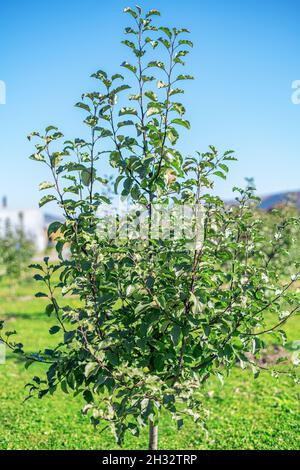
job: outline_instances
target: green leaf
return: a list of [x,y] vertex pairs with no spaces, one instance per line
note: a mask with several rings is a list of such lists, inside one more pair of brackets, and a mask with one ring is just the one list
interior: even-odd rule
[[177,422],[177,429],[179,430],[183,427],[184,423],[183,419],[178,419]]
[[155,80],[155,77],[153,76],[142,75],[142,80],[144,83],[149,82]]
[[45,312],[48,317],[50,317],[54,310],[54,306],[51,302],[51,304],[48,304],[46,307]]
[[33,137],[38,137],[42,138],[39,132],[35,131],[31,133],[27,136],[27,138],[30,142],[32,138]]
[[228,166],[222,163],[220,163],[219,166],[222,170],[226,172],[226,173],[230,171],[229,170]]
[[150,100],[155,102],[156,100],[157,102],[157,95],[152,91],[147,91],[144,93],[146,97],[150,99]]
[[58,131],[58,128],[55,126],[51,125],[45,128],[46,135],[47,134],[51,131]]
[[46,182],[42,182],[39,186],[39,190],[43,190],[48,189],[55,187],[56,186],[52,183],[45,181]]
[[177,124],[182,126],[188,129],[190,129],[190,122],[186,120],[180,119],[174,119],[170,122],[173,124]]
[[31,269],[35,269],[43,271],[43,267],[39,264],[33,264],[29,265],[30,270]]
[[107,78],[107,74],[106,72],[102,70],[99,70],[93,74],[92,77],[102,76],[106,78]]
[[90,363],[86,364],[84,372],[85,377],[88,378],[94,373],[97,372],[99,366],[98,365],[96,362],[88,362]]
[[137,113],[138,114],[136,109],[131,107],[123,107],[119,112],[119,116],[128,115],[136,115],[137,117]]
[[49,238],[52,234],[57,232],[63,225],[61,222],[57,221],[55,221],[50,224],[48,228],[48,236]]
[[72,341],[74,339],[76,332],[75,330],[71,330],[73,331],[68,331],[64,333],[64,343],[68,343]]
[[156,370],[160,372],[163,371],[165,361],[163,356],[161,355],[159,355],[154,357],[154,365]]
[[39,153],[36,153],[32,155],[29,158],[32,160],[41,162],[45,162],[45,157]]
[[219,171],[217,171],[213,173],[214,175],[219,177],[225,180],[226,180],[226,175],[223,173]]
[[132,42],[128,40],[125,40],[121,41],[121,43],[134,50],[136,50],[135,44]]
[[136,94],[134,95],[132,94],[128,96],[128,99],[131,101],[139,101],[141,99],[141,95],[140,94]]
[[197,314],[201,313],[202,309],[202,305],[200,301],[195,295],[196,294],[192,293],[190,294],[190,298],[192,305],[192,312],[195,314]]
[[48,298],[48,295],[44,293],[40,292],[39,292],[35,294],[35,297],[40,298]]
[[117,366],[119,363],[118,355],[115,352],[111,351],[107,351],[106,356],[110,364],[114,366]]
[[132,178],[127,177],[124,182],[123,187],[122,195],[125,196],[127,196],[129,193],[131,189],[133,182]]
[[157,84],[157,88],[159,89],[168,87],[167,86],[167,84],[161,80],[158,80]]
[[35,360],[33,359],[28,359],[25,364],[25,369],[27,370],[34,362],[35,364]]
[[173,145],[177,142],[179,135],[177,131],[173,128],[169,128],[167,132],[167,136],[171,144]]
[[64,379],[61,383],[61,390],[66,394],[70,393],[68,391],[67,383]]
[[119,175],[116,179],[115,183],[114,184],[114,191],[116,195],[117,193],[119,184],[122,180],[122,179],[126,178],[122,175]]
[[112,75],[111,80],[113,81],[117,79],[125,80],[124,79],[124,77],[120,74],[117,73],[117,74]]
[[108,79],[107,74],[106,72],[102,70],[98,70],[97,72],[92,74],[91,77],[100,80],[105,86],[109,86],[111,85],[111,81]]
[[191,33],[189,32],[191,31],[186,28],[179,28],[181,29],[176,29],[176,35],[178,35],[184,33]]
[[138,33],[139,32],[130,27],[126,27],[125,30],[125,34],[132,34],[137,35]]
[[120,65],[125,68],[126,68],[132,72],[132,73],[136,74],[137,68],[133,65],[132,65],[126,61],[125,61]]
[[152,117],[151,116],[156,114],[160,114],[161,111],[160,110],[158,107],[149,107],[146,114],[147,114],[148,117]]
[[174,88],[176,89],[171,89],[170,92],[170,96],[172,96],[176,94],[180,94],[184,93],[184,90],[179,88]]
[[186,75],[180,74],[182,75],[177,76],[176,81],[187,80],[192,80],[195,78],[191,75]]
[[129,7],[127,7],[123,9],[124,13],[128,13],[136,19],[138,16],[136,12],[131,8]]
[[53,195],[48,195],[46,196],[45,196],[40,200],[39,205],[40,208],[49,203],[50,202],[55,201],[57,200],[55,196]]
[[114,94],[116,94],[131,88],[129,85],[128,85],[125,84],[121,85],[115,89],[113,91]]
[[224,379],[223,375],[219,372],[216,372],[215,374],[217,378],[218,378],[222,385],[224,385]]
[[131,120],[124,120],[126,121],[122,121],[117,124],[117,127],[120,128],[126,126],[134,125],[134,122]]
[[60,329],[60,326],[52,326],[49,330],[49,332],[52,336],[53,335],[60,331],[61,327]]
[[171,39],[172,37],[172,33],[170,29],[166,27],[159,27],[159,30],[163,32]]
[[83,392],[83,396],[86,402],[89,403],[93,402],[93,396],[90,390],[89,391],[88,389]]
[[87,169],[82,170],[81,175],[81,180],[84,185],[88,187],[91,183],[92,177],[91,169]]
[[50,159],[51,165],[53,168],[56,168],[61,162],[65,153],[59,152],[55,152],[51,155]]
[[151,9],[146,15],[146,18],[148,18],[155,15],[158,16],[160,16],[161,15],[159,11],[155,9]]
[[159,61],[152,61],[148,63],[148,67],[150,68],[152,67],[156,67],[160,69],[165,70],[165,64],[163,62]]
[[184,106],[180,103],[172,103],[172,111],[174,111],[181,115],[181,116],[185,114],[186,111]]
[[180,325],[176,324],[174,324],[171,333],[172,341],[175,347],[179,344],[181,336],[181,329]]
[[90,113],[91,112],[90,107],[86,104],[82,102],[79,102],[75,104],[75,107],[77,107],[85,110]]
[[193,45],[192,41],[188,40],[181,40],[177,43],[180,45],[187,45],[191,47],[193,47]]
[[111,307],[113,311],[117,311],[121,309],[122,309],[123,305],[123,302],[121,298],[120,298],[111,306],[113,307]]

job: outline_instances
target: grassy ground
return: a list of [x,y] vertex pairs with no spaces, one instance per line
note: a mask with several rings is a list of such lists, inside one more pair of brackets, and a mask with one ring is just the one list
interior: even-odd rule
[[[208,424],[209,430],[208,438],[193,422],[187,422],[182,431],[177,432],[172,421],[166,416],[161,423],[160,436],[160,449],[300,449],[300,438],[299,389],[284,376],[276,379],[265,372],[255,381],[249,373],[236,368],[223,387],[214,381],[207,382],[205,394],[206,404],[211,413]],[[94,432],[87,418],[81,414],[82,401],[80,397],[73,398],[59,392],[53,397],[23,402],[26,395],[24,385],[40,370],[41,366],[34,365],[27,372],[24,368],[24,363],[19,361],[13,354],[8,353],[6,364],[0,366],[0,449],[117,449],[113,436],[108,432],[101,434]],[[28,350],[36,350],[50,345],[48,332],[51,321],[43,314],[44,304],[43,299],[35,299],[33,295],[37,286],[31,281],[24,281],[20,284],[0,283],[0,319],[4,319],[9,323],[9,327],[23,333],[20,338]],[[138,439],[128,436],[124,448],[131,449],[147,449],[147,434],[146,429]],[[300,339],[300,316],[292,320],[286,328],[290,342]]]

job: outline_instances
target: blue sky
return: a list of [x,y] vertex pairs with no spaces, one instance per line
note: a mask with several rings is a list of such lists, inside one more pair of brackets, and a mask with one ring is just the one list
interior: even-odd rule
[[[299,171],[300,167],[300,105],[293,105],[291,99],[293,80],[300,80],[300,39],[299,26],[300,0],[172,0],[139,1],[141,7],[160,9],[163,23],[168,26],[189,27],[195,47],[188,61],[188,71],[196,77],[195,82],[188,82],[184,101],[188,110],[187,117],[192,123],[191,132],[186,131],[182,139],[181,147],[187,154],[196,150],[205,151],[210,143],[222,150],[235,149],[239,160],[233,167],[227,182],[218,184],[217,190],[224,198],[231,198],[231,186],[242,185],[245,177],[254,177],[260,194],[265,194],[285,190],[300,189]],[[130,17],[122,13],[123,7],[135,4],[125,0],[104,1],[100,0],[28,0],[24,2],[16,0],[1,0],[0,13],[0,80],[5,81],[7,88],[7,105],[0,105],[0,196],[6,194],[12,207],[28,207],[37,205],[39,197],[37,186],[40,181],[47,179],[46,169],[27,159],[32,152],[32,145],[26,139],[28,132],[56,123],[68,137],[80,136],[82,129],[82,113],[73,106],[83,92],[94,89],[95,85],[89,75],[101,67],[114,73],[122,61],[128,57],[128,50],[121,43],[123,29],[128,23]]]

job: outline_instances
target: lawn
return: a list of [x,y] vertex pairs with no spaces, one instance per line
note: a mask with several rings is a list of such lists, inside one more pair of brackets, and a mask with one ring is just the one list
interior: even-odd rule
[[[162,449],[300,449],[300,437],[299,388],[283,375],[276,379],[268,373],[262,373],[256,381],[251,374],[236,367],[223,386],[218,382],[211,380],[206,384],[204,392],[205,405],[210,411],[208,425],[209,433],[207,437],[193,422],[187,422],[181,431],[177,432],[174,423],[167,416],[163,417],[160,427],[160,440],[159,445]],[[33,365],[29,370],[25,370],[24,365],[15,355],[8,352],[6,364],[0,366],[0,449],[118,449],[111,433],[107,431],[102,434],[93,430],[88,419],[80,413],[83,402],[81,397],[74,398],[59,391],[55,396],[41,400],[33,399],[23,402],[26,395],[25,384],[41,369],[41,365]],[[17,284],[2,281],[0,285],[0,319],[6,320],[10,328],[21,332],[20,338],[28,351],[33,351],[49,345],[49,328],[53,323],[44,314],[44,300],[33,298],[37,287],[30,279]],[[139,438],[128,436],[125,442],[125,449],[147,449],[147,432],[146,428]],[[285,328],[290,342],[300,339],[300,316],[293,318]]]

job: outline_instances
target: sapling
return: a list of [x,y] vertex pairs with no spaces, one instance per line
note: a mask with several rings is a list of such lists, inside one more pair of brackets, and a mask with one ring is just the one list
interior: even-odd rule
[[14,230],[9,225],[4,228],[0,236],[0,278],[7,278],[11,280],[16,280],[21,278],[24,273],[24,271],[28,266],[34,254],[34,243],[29,239],[21,228]]
[[263,212],[261,215],[263,222],[262,227],[264,240],[269,240],[269,243],[263,243],[263,249],[265,250],[265,254],[273,265],[285,275],[283,276],[293,275],[294,269],[294,263],[291,263],[291,260],[300,260],[299,243],[300,239],[299,214],[292,199],[280,205],[267,212]]
[[[134,57],[121,63],[128,80],[119,72],[111,76],[101,70],[93,74],[97,90],[85,94],[76,106],[83,111],[90,138],[64,141],[63,133],[51,125],[43,133],[35,132],[29,137],[37,139],[36,150],[31,158],[48,167],[52,179],[41,184],[40,189],[47,192],[39,205],[55,202],[64,213],[64,222],[55,222],[49,228],[49,234],[59,231],[55,242],[60,261],[53,263],[46,257],[44,264],[35,264],[36,279],[48,287],[36,296],[50,299],[45,312],[54,321],[49,333],[57,337],[57,346],[28,356],[27,366],[35,360],[50,364],[45,378],[35,377],[30,386],[30,395],[52,395],[59,387],[67,394],[82,394],[86,403],[82,411],[91,417],[92,424],[102,430],[111,425],[120,445],[127,431],[137,436],[143,426],[149,426],[149,449],[156,449],[161,413],[170,413],[180,430],[185,419],[192,418],[201,426],[205,426],[206,410],[200,394],[203,384],[213,375],[223,381],[234,366],[250,367],[256,377],[261,369],[258,360],[266,334],[285,335],[280,326],[299,310],[299,295],[290,288],[299,277],[300,266],[295,266],[293,277],[285,281],[268,252],[253,187],[235,188],[237,202],[230,206],[212,192],[216,178],[226,179],[229,163],[235,159],[232,150],[220,155],[212,145],[207,152],[186,156],[177,146],[180,130],[186,131],[191,127],[180,99],[184,91],[181,85],[194,77],[179,70],[193,45],[188,36],[189,30],[157,26],[154,20],[161,16],[156,9],[144,14],[140,7],[125,9],[133,24],[125,29],[126,38],[123,43]],[[106,180],[101,172],[107,160],[115,173],[115,193],[130,202],[130,208],[125,215],[117,211],[114,222],[106,207],[116,208],[116,199],[105,193]],[[295,365],[286,366],[296,380]],[[66,245],[70,253],[69,257],[63,256]],[[73,301],[66,305],[69,296],[76,297]],[[281,366],[275,366],[273,372],[277,374]],[[19,344],[16,349],[22,353],[23,347]],[[14,349],[14,342],[5,340]]]

